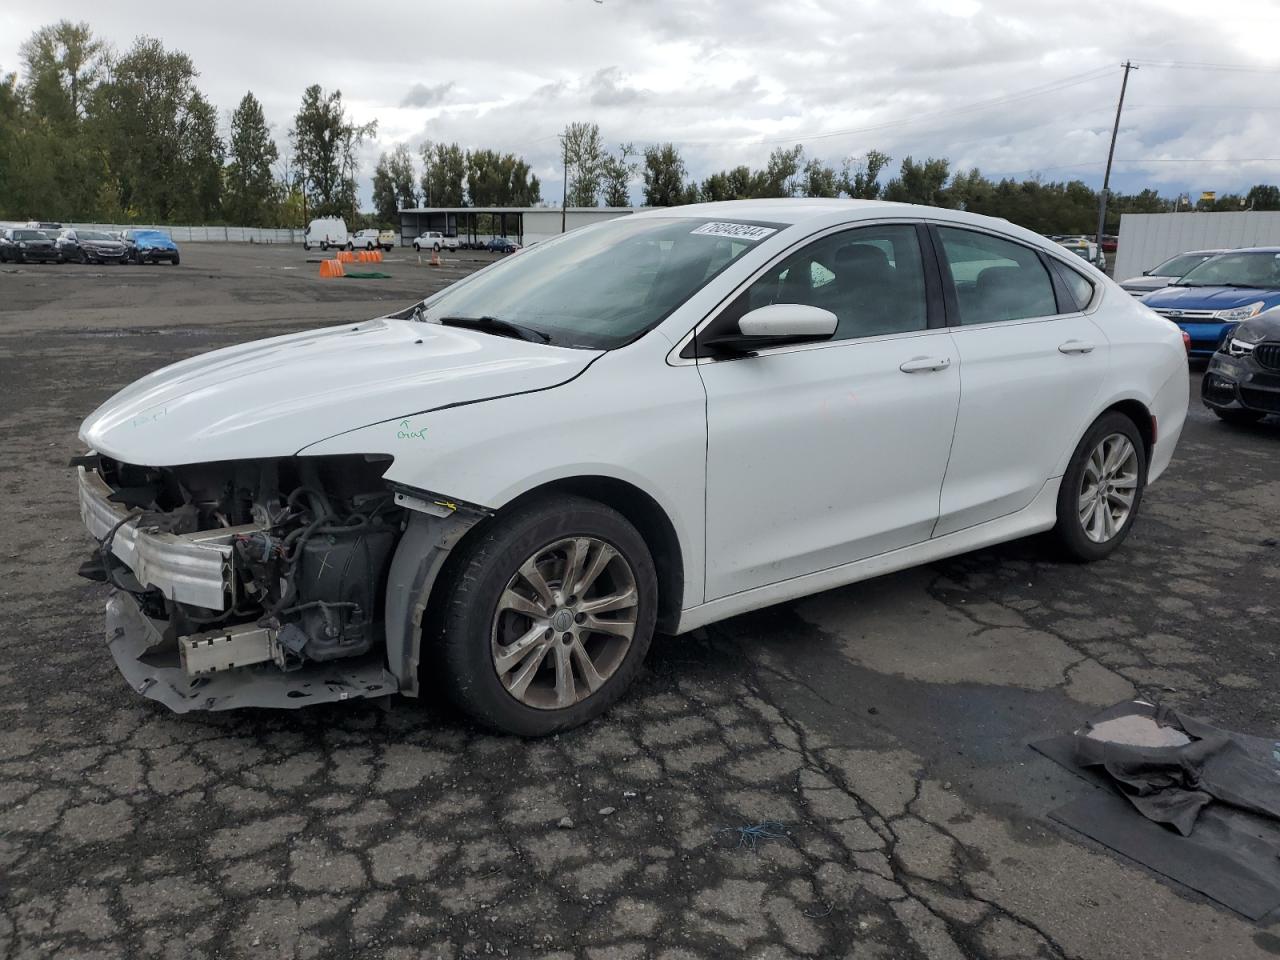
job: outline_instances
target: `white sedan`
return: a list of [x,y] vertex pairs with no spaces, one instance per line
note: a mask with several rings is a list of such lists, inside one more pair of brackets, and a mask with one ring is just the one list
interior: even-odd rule
[[678,634],[750,610],[1046,530],[1063,555],[1081,562],[1104,559],[1132,530],[1146,486],[1168,467],[1188,409],[1187,361],[1180,332],[1066,249],[1006,222],[949,210],[863,201],[761,200],[656,209],[577,230],[494,264],[395,315],[231,347],[156,371],[107,401],[81,427],[80,505],[101,565],[89,573],[116,586],[107,608],[110,650],[133,688],[180,711],[303,704],[421,692],[420,670],[442,677],[456,704],[485,726],[522,735],[542,735],[588,721],[619,697],[639,670],[655,629]]

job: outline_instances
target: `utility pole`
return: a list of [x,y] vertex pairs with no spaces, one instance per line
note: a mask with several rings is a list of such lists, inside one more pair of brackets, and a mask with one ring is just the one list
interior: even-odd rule
[[1102,247],[1106,209],[1109,191],[1109,180],[1127,84],[1129,71],[1139,69],[1127,60],[1122,66],[1124,70],[1121,89],[1115,117],[1101,193],[1096,241],[1099,252]]
[[562,226],[561,230],[562,234],[566,232],[567,192],[567,184],[568,144],[562,137],[563,166],[564,172],[564,179],[562,197]]

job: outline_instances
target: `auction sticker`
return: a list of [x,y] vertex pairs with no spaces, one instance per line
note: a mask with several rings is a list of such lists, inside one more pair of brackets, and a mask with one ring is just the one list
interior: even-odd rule
[[704,235],[717,236],[754,242],[761,240],[776,232],[776,228],[728,222],[709,222],[698,227],[691,231],[691,235]]

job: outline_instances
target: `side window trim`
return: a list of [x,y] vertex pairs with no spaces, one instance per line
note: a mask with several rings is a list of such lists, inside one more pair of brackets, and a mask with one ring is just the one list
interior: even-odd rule
[[1039,322],[1080,312],[1074,308],[1063,310],[1064,303],[1070,307],[1073,301],[1069,294],[1063,296],[1065,284],[1057,274],[1056,259],[1041,250],[1026,244],[1014,238],[967,224],[958,224],[947,221],[931,220],[926,222],[935,250],[936,262],[941,278],[948,327],[964,327],[960,316],[959,303],[953,277],[946,261],[942,240],[937,231],[939,226],[986,235],[1005,242],[1019,246],[1034,253],[1041,262],[1049,278],[1054,293],[1055,307],[1059,312],[1051,315],[1029,317],[1016,320],[996,320],[966,326],[985,326],[996,324]]
[[[916,335],[947,327],[945,309],[939,294],[944,284],[937,272],[937,259],[930,254],[934,247],[926,221],[897,217],[847,222],[823,229],[799,239],[785,250],[779,252],[731,291],[706,313],[680,340],[668,356],[668,363],[730,362],[740,357],[712,357],[698,350],[699,339],[709,326],[745,292],[777,265],[809,245],[836,234],[866,227],[909,226],[915,229],[925,282],[926,302],[926,328],[909,333]],[[877,339],[881,336],[900,336],[905,334],[887,334],[864,338],[850,338],[816,345],[827,346],[859,342],[866,339]],[[770,353],[786,350],[812,349],[815,344],[773,349]],[[923,241],[926,236],[930,239],[928,245]]]

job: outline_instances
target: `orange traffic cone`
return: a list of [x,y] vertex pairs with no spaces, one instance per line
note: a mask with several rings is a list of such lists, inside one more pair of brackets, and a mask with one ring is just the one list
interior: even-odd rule
[[321,261],[319,276],[322,278],[338,278],[346,276],[343,266],[342,261],[338,259],[327,259]]
[[438,250],[433,250],[432,256],[429,265],[435,267],[441,266],[441,262]]

